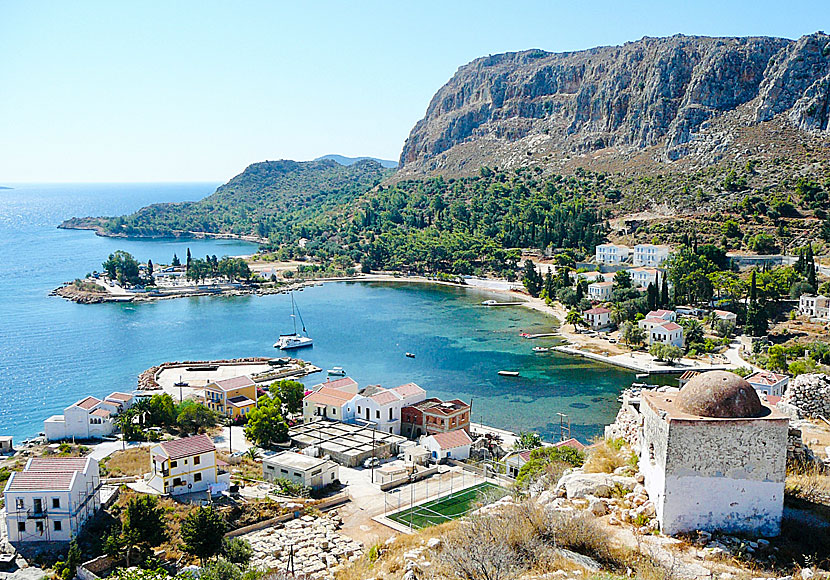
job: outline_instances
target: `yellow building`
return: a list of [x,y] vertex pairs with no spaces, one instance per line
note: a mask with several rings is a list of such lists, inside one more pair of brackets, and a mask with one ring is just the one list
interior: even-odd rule
[[235,419],[246,416],[250,411],[256,407],[257,393],[257,386],[249,376],[241,376],[228,379],[216,381],[207,385],[205,389],[204,404],[212,410]]

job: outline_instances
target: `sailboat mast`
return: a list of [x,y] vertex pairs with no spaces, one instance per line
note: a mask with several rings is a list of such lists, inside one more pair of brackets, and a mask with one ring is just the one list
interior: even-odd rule
[[296,311],[295,302],[293,297],[293,293],[292,291],[290,295],[291,297],[292,310],[292,314],[291,316],[293,321],[294,331],[295,336],[297,333],[296,314],[295,309]]

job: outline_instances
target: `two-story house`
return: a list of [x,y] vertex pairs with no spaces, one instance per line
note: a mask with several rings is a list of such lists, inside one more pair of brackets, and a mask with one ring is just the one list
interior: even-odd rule
[[322,386],[317,390],[310,393],[303,398],[303,420],[306,422],[322,418],[330,419],[343,422],[352,422],[355,417],[356,401],[359,395],[350,391],[326,386]]
[[100,507],[100,480],[98,462],[94,459],[88,458],[30,458],[22,471],[11,473],[4,489],[4,505],[7,535],[12,544],[35,542],[68,542],[79,534],[84,524]]
[[675,311],[664,309],[659,309],[648,312],[645,318],[658,318],[667,321],[676,322],[677,314]]
[[119,407],[110,401],[103,401],[91,395],[65,408],[63,415],[54,415],[44,421],[44,430],[47,440],[51,441],[70,440],[87,440],[100,439],[113,433],[115,429],[113,418]]
[[639,321],[638,326],[646,332],[646,341],[649,345],[657,343],[680,347],[682,348],[684,344],[684,337],[683,328],[675,322],[659,317],[647,317]]
[[611,244],[601,244],[596,246],[595,255],[595,259],[598,264],[609,265],[619,265],[625,262],[628,258],[631,251],[629,247],[623,245]]
[[229,475],[217,466],[215,445],[208,435],[201,434],[176,440],[159,443],[150,447],[150,472],[145,477],[149,486],[161,493],[175,495],[191,492],[205,491],[218,484],[229,484]]
[[583,319],[591,328],[595,330],[608,327],[612,325],[611,316],[611,310],[603,307],[597,307],[583,311]]
[[401,431],[401,408],[423,401],[426,397],[426,391],[414,383],[408,383],[391,389],[386,389],[377,385],[370,386],[361,391],[356,403],[355,420],[359,420],[374,424],[375,429],[394,434],[399,435]]
[[403,407],[401,411],[401,435],[414,439],[418,438],[425,434],[430,435],[460,429],[470,432],[470,405],[459,399],[454,399],[447,402],[437,398],[429,398],[415,404]]
[[759,394],[762,393],[767,396],[778,397],[782,397],[789,381],[789,376],[768,371],[758,371],[747,376],[746,380]]
[[830,320],[830,298],[820,295],[816,296],[808,294],[802,294],[799,299],[799,314],[813,318],[817,318],[826,320]]
[[204,387],[204,404],[210,409],[233,419],[243,417],[256,407],[257,391],[256,384],[249,376],[239,376],[210,383]]
[[669,257],[671,251],[670,246],[649,244],[639,244],[634,247],[633,258],[633,266],[658,267]]
[[649,284],[653,284],[654,286],[658,286],[658,280],[660,277],[660,270],[650,267],[640,267],[629,269],[628,271],[630,275],[632,283],[635,287],[639,286],[640,287],[647,288]]
[[611,299],[613,290],[613,281],[598,281],[600,282],[595,282],[588,285],[588,298],[593,301],[605,302]]

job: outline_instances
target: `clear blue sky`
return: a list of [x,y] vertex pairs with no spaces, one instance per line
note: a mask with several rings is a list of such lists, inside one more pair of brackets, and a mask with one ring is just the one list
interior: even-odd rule
[[424,113],[431,96],[462,65],[481,55],[532,48],[566,51],[676,33],[725,36],[770,35],[794,38],[830,26],[830,5],[823,1],[684,2],[672,1],[627,3],[616,1],[567,2],[445,1],[328,2],[186,1],[0,1],[0,183],[58,181],[225,181],[254,161],[284,158],[304,160],[328,153],[396,159],[411,127]]

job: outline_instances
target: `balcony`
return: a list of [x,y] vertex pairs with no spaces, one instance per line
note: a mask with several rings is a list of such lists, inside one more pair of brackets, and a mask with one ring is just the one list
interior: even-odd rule
[[27,518],[32,519],[43,519],[48,517],[48,510],[41,508],[40,509],[34,508],[29,508],[27,511]]

